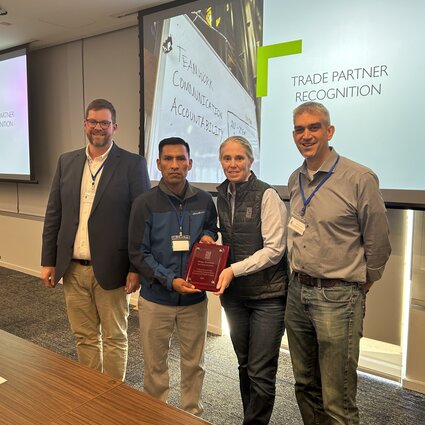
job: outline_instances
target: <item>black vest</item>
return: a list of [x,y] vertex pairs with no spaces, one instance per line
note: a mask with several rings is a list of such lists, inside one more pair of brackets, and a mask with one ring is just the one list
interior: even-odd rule
[[[224,244],[230,246],[229,264],[243,260],[264,247],[261,232],[261,205],[264,192],[272,186],[257,179],[252,172],[249,181],[236,184],[236,199],[233,226],[231,220],[231,208],[227,193],[228,184],[227,180],[218,187],[218,198],[217,203],[220,222],[220,230]],[[252,274],[235,278],[224,293],[224,297],[233,297],[249,299],[263,299],[277,297],[285,295],[288,281],[288,274],[287,257],[286,251],[281,261],[277,264]]]

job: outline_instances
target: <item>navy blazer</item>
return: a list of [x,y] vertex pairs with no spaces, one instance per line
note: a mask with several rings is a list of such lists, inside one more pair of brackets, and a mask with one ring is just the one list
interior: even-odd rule
[[[114,143],[108,155],[99,181],[88,222],[88,231],[92,264],[96,279],[103,289],[114,289],[125,285],[128,271],[136,271],[130,265],[128,254],[128,224],[132,202],[139,194],[151,188],[145,158],[139,155],[121,149]],[[44,223],[41,265],[55,267],[55,284],[63,277],[72,259],[74,242],[79,223],[81,182],[86,159],[86,150],[83,148],[60,156],[49,196]]]

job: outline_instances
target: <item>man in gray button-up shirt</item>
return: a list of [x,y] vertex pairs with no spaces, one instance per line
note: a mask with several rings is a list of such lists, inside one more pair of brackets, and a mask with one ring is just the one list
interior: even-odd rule
[[295,388],[298,404],[305,424],[359,424],[359,417],[356,403],[357,377],[356,373],[365,309],[365,295],[376,280],[380,279],[390,254],[389,231],[385,208],[376,175],[369,169],[337,154],[329,145],[335,130],[330,121],[329,113],[323,105],[315,102],[307,102],[294,109],[294,140],[305,161],[289,178],[291,217],[289,223],[288,243],[290,264],[294,273],[290,283],[285,321],[296,383]]

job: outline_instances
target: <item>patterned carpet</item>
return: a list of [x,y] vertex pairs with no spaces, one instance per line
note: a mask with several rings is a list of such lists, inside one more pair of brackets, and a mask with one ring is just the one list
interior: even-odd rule
[[[66,316],[62,287],[52,290],[44,289],[37,278],[0,267],[0,328],[51,350],[69,358],[76,359],[74,344]],[[237,364],[229,337],[209,335],[206,350],[206,375],[203,394],[205,411],[203,418],[217,425],[236,425],[242,423],[242,411],[238,387]],[[359,378],[358,399],[362,425],[408,425],[425,424],[425,395],[403,389],[393,383],[361,374]],[[277,395],[271,425],[286,424],[295,425],[302,424],[293,392],[293,377],[288,353],[282,351],[280,358],[277,380]],[[137,312],[132,310],[129,321],[129,338],[130,342],[128,367],[126,383],[141,390],[143,379],[143,358],[140,351]],[[179,406],[179,354],[177,341],[173,340],[169,358],[171,381],[170,404]]]

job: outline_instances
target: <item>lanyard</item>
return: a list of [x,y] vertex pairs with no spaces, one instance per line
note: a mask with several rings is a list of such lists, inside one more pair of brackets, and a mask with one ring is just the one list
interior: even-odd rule
[[88,165],[89,170],[92,180],[92,189],[94,189],[95,181],[97,176],[103,168],[105,164],[105,160],[94,175],[93,173],[92,173],[89,162],[87,163]]
[[310,202],[313,197],[316,193],[330,177],[338,162],[340,158],[339,154],[335,162],[331,168],[326,174],[306,200],[305,195],[302,185],[301,178],[301,171],[299,174],[299,185],[301,196],[302,196],[303,204],[304,205],[300,212],[301,216],[304,216],[306,209]]
[[166,196],[168,201],[176,213],[177,218],[179,226],[179,235],[182,236],[183,234],[183,227],[184,213],[186,209],[186,203],[183,203],[183,209],[180,208],[180,212],[179,212],[169,196],[167,194]]

